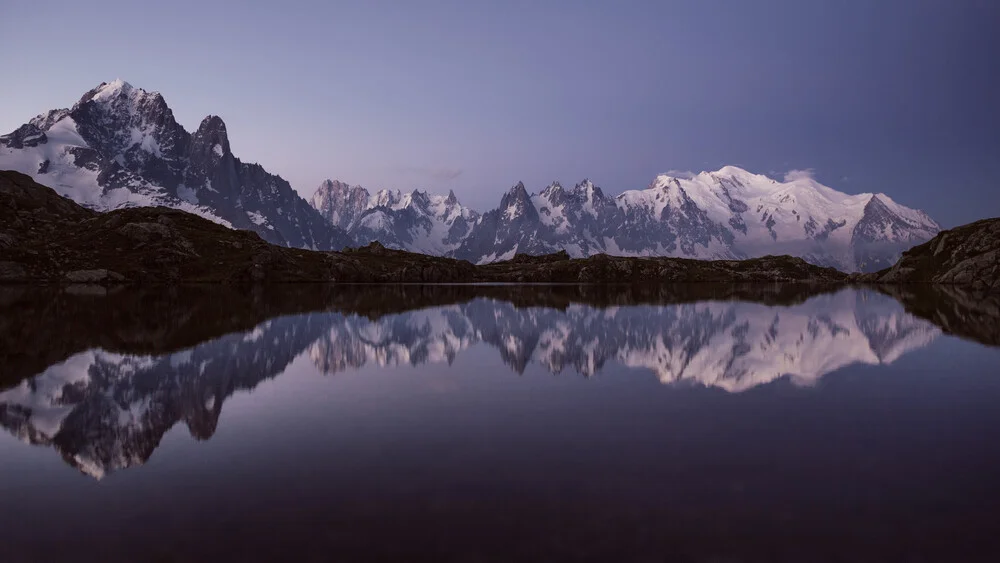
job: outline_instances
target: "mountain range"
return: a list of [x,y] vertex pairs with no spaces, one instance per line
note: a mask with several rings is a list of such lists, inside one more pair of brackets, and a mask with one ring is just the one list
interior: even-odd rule
[[69,464],[96,478],[146,462],[170,427],[183,421],[196,439],[209,439],[216,430],[223,403],[237,390],[251,390],[264,381],[281,375],[296,358],[305,357],[322,374],[348,372],[366,365],[411,366],[429,363],[450,365],[458,355],[485,343],[512,371],[522,374],[531,363],[550,373],[574,372],[590,378],[612,363],[653,372],[662,383],[713,387],[729,392],[742,392],[787,376],[799,384],[812,384],[824,375],[853,363],[888,364],[910,351],[926,346],[942,333],[936,325],[908,314],[895,299],[867,291],[844,290],[835,294],[822,294],[788,307],[736,301],[704,301],[676,305],[600,307],[575,303],[564,308],[534,306],[522,307],[505,300],[478,298],[460,303],[377,316],[328,312],[281,316],[260,323],[251,330],[232,333],[166,354],[117,353],[98,348],[76,353],[0,393],[0,425],[25,442],[55,448]]
[[780,182],[730,165],[709,173],[657,176],[647,188],[610,196],[588,179],[567,190],[556,182],[533,194],[520,181],[504,194],[498,207],[481,214],[460,204],[455,196],[385,190],[372,194],[363,187],[330,180],[322,183],[307,203],[286,181],[257,164],[244,163],[232,154],[225,124],[218,116],[207,116],[192,134],[178,124],[162,96],[116,80],[88,91],[71,108],[46,111],[0,139],[0,168],[21,171],[80,204],[99,210],[133,206],[161,205],[192,212],[227,226],[255,231],[268,242],[302,248],[333,250],[379,241],[387,247],[484,263],[511,258],[517,253],[542,254],[565,250],[574,258],[601,253],[628,256],[667,256],[706,259],[740,259],[772,254],[797,255],[815,264],[850,271],[875,271],[892,265],[903,250],[932,238],[941,227],[924,213],[898,204],[883,193],[847,195],[806,177]]
[[814,264],[850,271],[876,271],[892,265],[904,250],[930,239],[942,229],[925,213],[902,206],[884,194],[846,195],[806,177],[782,182],[729,165],[717,171],[685,176],[658,175],[646,189],[627,191],[613,198],[588,179],[567,190],[555,182],[538,193],[530,193],[520,181],[504,194],[498,207],[481,215],[460,205],[452,192],[446,197],[418,191],[403,195],[385,190],[373,196],[365,188],[328,180],[321,184],[310,201],[332,224],[346,229],[361,245],[376,240],[389,247],[408,251],[446,255],[480,264],[510,259],[517,253],[537,255],[566,250],[572,258],[602,253],[621,256],[665,256],[704,259],[738,259],[784,254],[801,257]]

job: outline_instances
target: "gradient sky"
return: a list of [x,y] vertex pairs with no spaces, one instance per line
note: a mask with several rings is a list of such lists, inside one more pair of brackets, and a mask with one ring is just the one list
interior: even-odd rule
[[882,191],[906,205],[924,209],[947,227],[1000,213],[1000,2],[990,0],[518,1],[386,1],[268,2],[264,5],[178,0],[167,2],[0,0],[1,131],[7,133],[43,110],[70,106],[88,89],[119,77],[140,88],[162,92],[181,124],[192,131],[206,114],[218,114],[226,121],[234,153],[286,178],[305,197],[325,178],[336,178],[370,188],[454,190],[465,204],[481,209],[497,206],[502,192],[519,179],[536,192],[555,179],[570,185],[588,176],[610,193],[645,187],[657,173],[673,170],[706,170],[732,164],[779,178],[789,169],[813,169],[818,180],[848,193]]

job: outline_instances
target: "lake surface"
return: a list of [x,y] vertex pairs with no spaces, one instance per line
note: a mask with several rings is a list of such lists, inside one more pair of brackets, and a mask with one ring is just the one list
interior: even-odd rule
[[826,292],[782,287],[653,290],[539,287],[295,287],[258,291],[202,288],[111,292],[78,287],[64,293],[3,288],[0,299],[0,542],[3,561],[510,560],[648,561],[1000,561],[1000,354],[996,307],[986,300],[952,295],[894,297],[863,288]]

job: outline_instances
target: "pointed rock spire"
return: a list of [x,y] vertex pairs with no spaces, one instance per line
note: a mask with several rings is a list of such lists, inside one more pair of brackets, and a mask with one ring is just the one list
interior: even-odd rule
[[195,153],[210,150],[216,153],[220,157],[225,154],[230,154],[231,150],[226,126],[222,119],[218,116],[214,115],[209,115],[203,119],[193,136],[193,148]]

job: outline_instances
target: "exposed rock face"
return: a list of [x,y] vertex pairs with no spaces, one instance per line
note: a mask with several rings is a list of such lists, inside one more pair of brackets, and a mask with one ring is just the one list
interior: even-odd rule
[[36,117],[12,133],[0,137],[0,169],[15,169],[57,189],[59,193],[86,207],[102,211],[137,206],[167,206],[194,213],[224,225],[255,231],[266,241],[291,247],[336,250],[354,243],[343,230],[328,223],[281,178],[269,173],[257,164],[243,163],[232,154],[225,123],[217,116],[207,116],[192,135],[177,123],[162,95],[136,88],[122,81],[104,83],[85,94],[72,108],[51,111]]
[[310,204],[320,212],[323,217],[333,224],[343,229],[348,230],[356,220],[369,207],[370,193],[359,185],[351,186],[341,181],[328,179],[321,184],[310,200]]
[[1000,291],[1000,218],[979,221],[942,232],[931,240],[904,252],[900,260],[890,268],[860,277],[863,281],[885,283],[932,283],[965,285],[977,290]]

